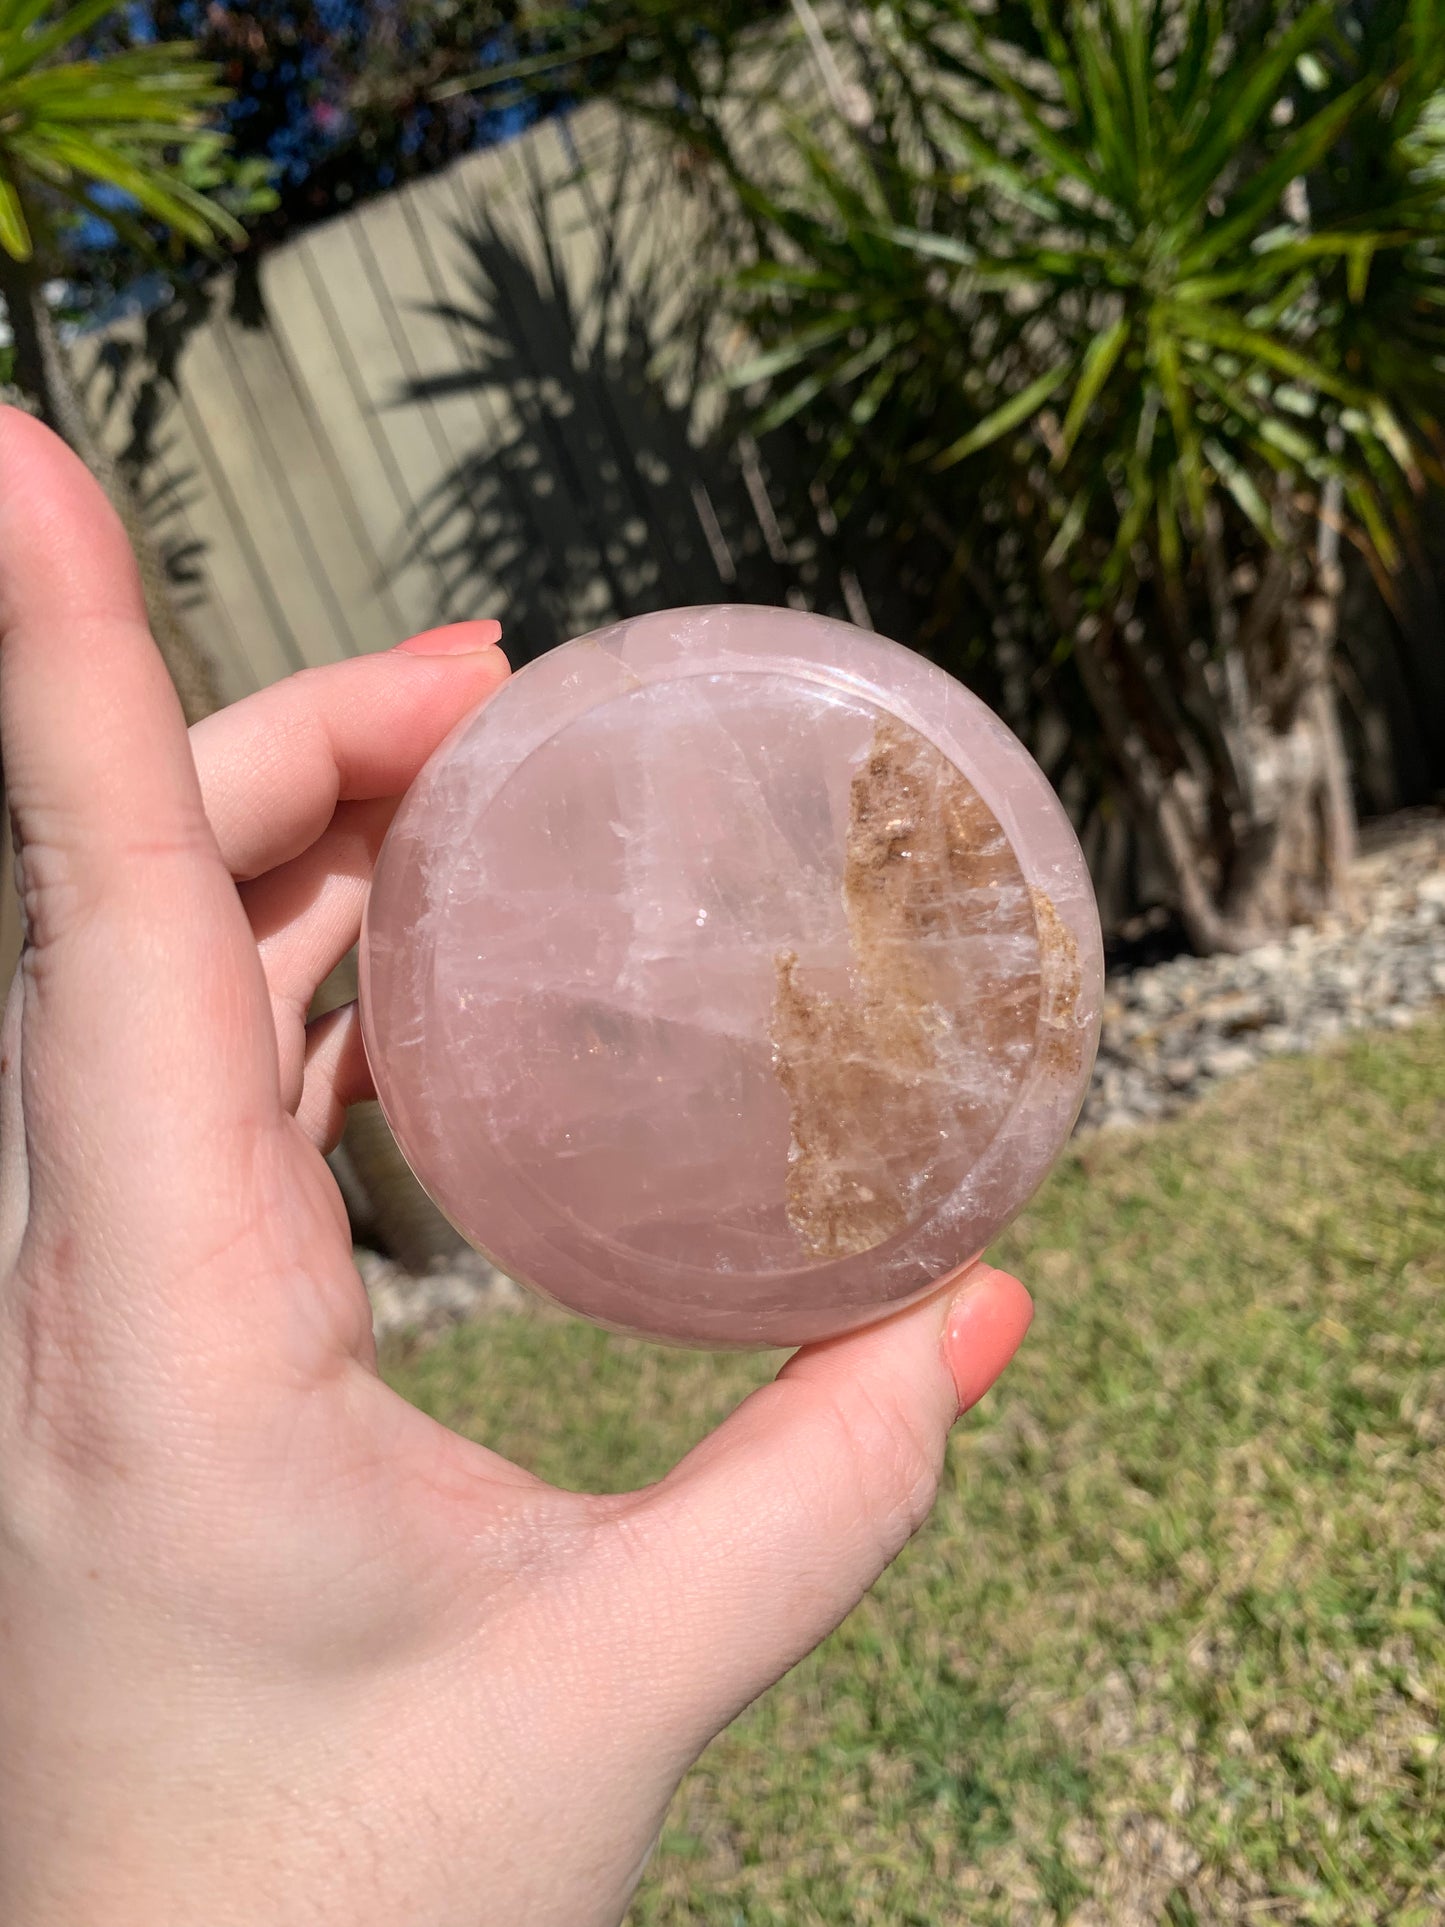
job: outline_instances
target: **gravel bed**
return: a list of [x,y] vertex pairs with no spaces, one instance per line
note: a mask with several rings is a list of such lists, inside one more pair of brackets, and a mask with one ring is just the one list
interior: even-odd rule
[[1177,958],[1109,980],[1101,1048],[1079,1129],[1131,1126],[1169,1116],[1222,1080],[1240,1074],[1270,1056],[1307,1052],[1361,1029],[1402,1029],[1445,1000],[1445,815],[1410,814],[1380,826],[1365,843],[1353,874],[1353,901],[1348,910],[1319,928],[1297,928],[1287,939],[1235,956]]
[[463,1251],[445,1265],[423,1276],[411,1275],[371,1249],[356,1247],[353,1254],[372,1303],[374,1330],[378,1343],[394,1335],[433,1332],[489,1312],[514,1308],[525,1299],[523,1289],[474,1252]]
[[[1109,981],[1101,1046],[1079,1131],[1136,1126],[1174,1114],[1214,1086],[1271,1056],[1307,1052],[1364,1028],[1401,1029],[1445,1002],[1445,812],[1410,812],[1367,831],[1353,877],[1353,900],[1347,911],[1318,929],[1297,929],[1286,939],[1238,956],[1202,959],[1186,956],[1114,976]],[[409,1275],[375,1252],[358,1248],[355,1257],[371,1298],[377,1337],[436,1329],[523,1301],[521,1289],[476,1254],[466,1252],[424,1277]]]

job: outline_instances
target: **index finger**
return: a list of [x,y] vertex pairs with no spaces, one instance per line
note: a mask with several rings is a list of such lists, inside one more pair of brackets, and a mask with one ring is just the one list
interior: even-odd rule
[[[137,1091],[164,1090],[167,1102],[145,1120],[153,1141],[171,1135],[190,1146],[223,1116],[279,1105],[269,1008],[246,918],[207,821],[181,709],[149,630],[138,574],[119,520],[97,484],[69,449],[40,424],[13,410],[0,410],[0,734],[7,792],[18,835],[20,884],[27,925],[21,1065],[27,1139],[48,1131],[43,1170],[67,1209],[97,1180],[97,1153],[135,1155]],[[173,1147],[153,1142],[159,1165]]]
[[21,842],[33,854],[25,881],[34,899],[33,941],[117,887],[117,859],[137,849],[207,843],[178,702],[152,639],[134,561],[115,512],[81,463],[49,430],[14,409],[0,409],[0,713],[7,792]]
[[392,650],[306,669],[192,725],[190,737],[207,813],[230,874],[247,880],[287,862],[312,845],[329,824],[337,803],[400,796],[446,733],[505,679],[509,667],[497,643],[502,630],[496,621],[475,621],[428,633]]

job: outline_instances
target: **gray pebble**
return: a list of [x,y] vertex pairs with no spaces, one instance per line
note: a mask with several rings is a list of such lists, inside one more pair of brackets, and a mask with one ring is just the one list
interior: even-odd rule
[[1080,1129],[1134,1124],[1170,1113],[1220,1080],[1238,1075],[1265,1058],[1305,1052],[1367,1028],[1401,1030],[1445,999],[1445,817],[1425,814],[1384,826],[1357,867],[1352,918],[1335,917],[1319,928],[1304,926],[1243,956],[1200,959],[1181,957],[1112,980],[1098,1065]]

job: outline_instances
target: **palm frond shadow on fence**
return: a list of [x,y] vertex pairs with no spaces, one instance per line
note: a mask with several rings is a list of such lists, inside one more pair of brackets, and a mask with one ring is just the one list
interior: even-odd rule
[[705,423],[718,378],[705,300],[678,300],[661,264],[639,274],[635,262],[624,262],[610,210],[601,211],[591,241],[600,251],[579,297],[548,198],[533,199],[529,248],[481,211],[457,223],[456,238],[465,263],[463,296],[427,308],[453,332],[459,364],[404,384],[394,405],[425,407],[463,395],[505,394],[506,432],[459,461],[428,490],[404,529],[393,567],[427,559],[446,584],[438,602],[464,600],[468,576],[485,574],[509,612],[510,652],[518,662],[600,623],[662,607],[724,601],[803,605],[885,626],[852,576],[829,554],[818,529],[797,526],[777,479],[788,458],[785,444],[761,450],[719,410]]
[[203,481],[194,465],[178,465],[176,438],[166,424],[174,393],[176,359],[190,333],[208,318],[207,303],[186,303],[184,318],[163,330],[157,317],[147,317],[143,333],[108,337],[93,358],[82,392],[89,415],[113,446],[114,458],[130,479],[140,517],[155,539],[158,559],[172,588],[178,612],[204,617],[209,598],[206,564],[207,543],[190,532],[188,513],[202,493]]

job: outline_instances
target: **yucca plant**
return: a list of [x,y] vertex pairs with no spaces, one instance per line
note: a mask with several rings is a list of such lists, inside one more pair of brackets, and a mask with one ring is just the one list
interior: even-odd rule
[[848,13],[846,56],[869,92],[871,124],[861,130],[793,121],[743,169],[749,221],[768,235],[764,254],[734,280],[730,300],[760,349],[734,373],[769,425],[806,424],[836,513],[925,518],[946,545],[942,634],[960,646],[981,603],[986,646],[1024,654],[1036,685],[1072,682],[1074,714],[1091,716],[1107,766],[1164,860],[1187,932],[1199,949],[1241,948],[1336,899],[1352,847],[1353,815],[1331,684],[1342,540],[1357,545],[1386,583],[1408,535],[1411,498],[1438,465],[1445,400],[1445,167],[1440,166],[1445,0],[1273,9],[1235,0],[1035,0],[982,13],[962,0],[901,0]]
[[192,180],[201,162],[215,179],[216,136],[209,123],[226,96],[214,69],[194,60],[187,45],[164,43],[78,58],[73,51],[117,12],[114,0],[86,0],[58,9],[48,0],[0,0],[0,286],[13,338],[12,379],[32,407],[77,450],[106,485],[127,527],[142,567],[155,633],[191,717],[215,705],[210,671],[185,631],[131,490],[92,430],[72,376],[45,290],[63,272],[62,241],[77,216],[94,214],[134,243],[137,270],[166,245],[208,247],[245,238],[237,218]]

